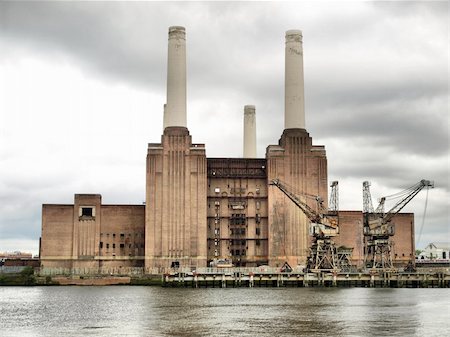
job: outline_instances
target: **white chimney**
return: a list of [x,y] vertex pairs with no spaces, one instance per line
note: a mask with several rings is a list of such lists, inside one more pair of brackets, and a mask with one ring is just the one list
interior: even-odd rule
[[186,50],[185,27],[173,26],[169,28],[168,53],[167,86],[167,102],[165,110],[164,127],[174,126],[187,127],[186,118]]
[[244,158],[256,158],[256,124],[255,105],[245,105],[244,108]]
[[285,129],[296,128],[300,128],[305,129],[304,95],[303,55],[302,42],[302,32],[299,30],[290,30],[286,32],[285,61]]
[[167,104],[164,104],[163,109],[163,131],[167,126],[167,117],[166,108]]

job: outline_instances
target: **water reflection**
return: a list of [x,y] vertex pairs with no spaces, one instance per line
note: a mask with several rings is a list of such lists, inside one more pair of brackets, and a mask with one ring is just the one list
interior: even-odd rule
[[221,289],[176,289],[153,287],[118,287],[38,287],[32,288],[10,287],[0,287],[0,330],[2,336],[77,336],[81,335],[100,336],[305,336],[439,336],[450,332],[450,325],[447,321],[449,312],[448,289],[370,289],[362,288],[340,289],[285,288]]

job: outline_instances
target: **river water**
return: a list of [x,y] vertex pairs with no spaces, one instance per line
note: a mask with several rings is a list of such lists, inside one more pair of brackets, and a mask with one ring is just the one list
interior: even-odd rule
[[86,287],[69,286],[65,287],[0,287],[0,336],[214,336],[269,336],[273,337],[296,336],[450,336],[450,289],[381,289],[359,288],[270,288],[186,289],[130,286]]

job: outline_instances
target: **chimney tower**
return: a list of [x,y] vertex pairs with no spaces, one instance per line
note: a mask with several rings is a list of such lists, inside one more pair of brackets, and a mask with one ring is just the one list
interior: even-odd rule
[[305,129],[304,91],[303,59],[302,38],[302,32],[299,30],[289,30],[286,32],[285,59],[285,129],[291,129],[296,128]]
[[245,105],[244,108],[244,148],[243,150],[244,154],[244,158],[256,158],[256,124],[255,105]]
[[186,46],[185,27],[173,26],[169,28],[168,53],[167,86],[167,102],[165,110],[164,127],[187,127],[186,116]]

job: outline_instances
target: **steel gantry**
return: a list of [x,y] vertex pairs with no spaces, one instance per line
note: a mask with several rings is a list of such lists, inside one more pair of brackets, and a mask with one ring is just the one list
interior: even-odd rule
[[324,271],[337,270],[349,265],[350,261],[349,253],[353,249],[337,249],[332,238],[339,233],[338,220],[338,182],[333,182],[331,186],[332,190],[330,201],[330,209],[327,211],[323,205],[323,199],[319,196],[302,195],[303,199],[309,197],[313,197],[317,203],[317,211],[312,208],[288,187],[278,179],[274,179],[269,184],[275,186],[287,196],[296,206],[300,208],[310,221],[310,233],[312,237],[312,242],[309,255],[307,269],[313,271]]
[[[392,256],[393,252],[393,244],[390,239],[395,233],[395,225],[392,221],[395,215],[402,209],[424,188],[434,188],[434,183],[428,180],[421,180],[421,181],[407,189],[393,195],[381,198],[378,206],[374,211],[370,190],[370,183],[367,181],[363,182],[363,214],[364,222],[363,226],[364,242],[364,266],[368,268],[387,270],[393,270],[394,268]],[[394,206],[387,212],[384,211],[385,201],[391,199],[398,199]]]

